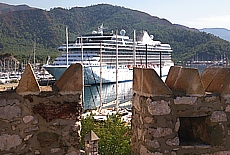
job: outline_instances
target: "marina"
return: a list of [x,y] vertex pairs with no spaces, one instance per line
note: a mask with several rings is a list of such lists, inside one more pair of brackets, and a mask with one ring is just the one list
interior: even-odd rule
[[[14,72],[14,71],[12,72],[8,71],[6,72],[0,72],[0,84],[13,83],[18,83],[22,75],[23,71],[21,72],[17,71],[19,72]],[[54,77],[44,69],[39,70],[34,72],[35,77],[41,85],[49,85],[55,81],[56,81]]]
[[[83,106],[85,110],[90,109],[96,109],[101,107],[108,109],[112,109],[118,106],[120,108],[131,108],[132,94],[132,85],[133,67],[146,68],[154,69],[164,82],[166,78],[170,67],[174,65],[171,59],[172,50],[169,44],[163,44],[159,41],[155,41],[153,36],[144,31],[142,32],[141,36],[136,37],[134,31],[134,38],[132,39],[125,35],[125,30],[121,30],[119,35],[116,29],[116,33],[104,33],[105,28],[102,24],[97,31],[93,31],[92,34],[88,34],[77,38],[75,42],[70,43],[68,40],[68,31],[66,28],[66,43],[59,47],[58,50],[62,55],[56,58],[52,64],[49,63],[49,58],[46,64],[42,66],[42,70],[38,71],[35,71],[35,75],[40,85],[52,85],[72,63],[81,63],[85,69],[83,70],[84,76]],[[2,83],[7,83],[11,80],[19,81],[22,73],[11,72],[1,76]],[[188,67],[197,68],[201,72],[207,65],[203,65],[203,63],[194,63],[196,64],[186,65]],[[207,63],[212,65],[212,62]]]

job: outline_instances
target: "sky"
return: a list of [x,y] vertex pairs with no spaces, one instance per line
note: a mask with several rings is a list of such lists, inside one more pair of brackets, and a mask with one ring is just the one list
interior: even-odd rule
[[178,24],[193,28],[201,29],[202,28],[225,28],[230,30],[230,0],[108,0],[104,1],[96,0],[2,0],[0,3],[4,3],[12,5],[26,4],[27,5],[33,7],[44,9],[48,11],[52,8],[57,7],[67,8],[78,7],[82,7],[89,6],[97,4],[109,4],[117,6],[121,6],[127,8],[144,12],[157,17],[166,19],[174,24]]

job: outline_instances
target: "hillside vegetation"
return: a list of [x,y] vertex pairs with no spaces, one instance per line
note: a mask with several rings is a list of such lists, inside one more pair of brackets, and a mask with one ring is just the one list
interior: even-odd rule
[[194,31],[194,29],[189,29],[182,26],[174,25],[165,19],[159,19],[158,17],[152,16],[146,13],[117,6],[103,4],[86,7],[76,7],[69,9],[55,8],[48,11],[37,9],[21,10],[0,14],[0,53],[12,53],[19,61],[28,61],[33,53],[34,44],[36,41],[36,55],[37,61],[44,62],[48,55],[53,59],[59,54],[56,49],[63,43],[65,42],[65,27],[67,26],[69,30],[69,40],[74,41],[76,37],[86,33],[90,33],[103,23],[107,27],[109,32],[116,29],[125,29],[128,36],[133,37],[133,30],[134,28],[138,34],[142,29],[147,30],[149,34],[153,34],[155,40],[159,40],[163,43],[169,43],[173,50],[173,59],[175,62],[193,60],[194,56],[198,55],[200,59],[207,60],[214,60],[219,59],[224,55],[229,56],[230,46],[230,42],[221,39],[210,34],[206,34],[205,32]]

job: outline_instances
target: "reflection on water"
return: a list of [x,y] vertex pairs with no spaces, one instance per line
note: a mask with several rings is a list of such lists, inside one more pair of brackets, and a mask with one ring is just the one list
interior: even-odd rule
[[[84,108],[87,109],[92,109],[100,106],[100,86],[98,85],[93,85],[91,86],[85,86],[84,91]],[[130,101],[132,97],[132,82],[124,82],[118,84],[118,98],[119,104],[121,104],[125,102]],[[114,101],[116,98],[116,84],[103,84],[102,91],[102,103],[106,103]],[[182,67],[197,68],[200,74],[202,71],[209,65],[201,64],[190,64]]]
[[[94,85],[90,86],[85,86],[84,89],[84,108],[86,109],[90,109],[101,106],[100,105],[100,86],[98,85]],[[125,102],[130,101],[132,97],[132,82],[124,82],[118,84],[118,98],[119,104],[121,104]],[[103,84],[102,87],[102,103],[106,103],[114,101],[116,98],[116,84]]]

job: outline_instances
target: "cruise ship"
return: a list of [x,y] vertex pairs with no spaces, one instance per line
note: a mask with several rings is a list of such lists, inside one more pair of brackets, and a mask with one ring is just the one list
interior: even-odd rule
[[58,51],[62,53],[61,56],[56,58],[52,64],[47,63],[43,66],[48,72],[54,76],[56,80],[61,76],[68,66],[74,63],[79,63],[83,64],[84,68],[84,84],[88,85],[103,83],[114,83],[117,81],[119,82],[132,81],[133,75],[133,67],[146,67],[155,69],[159,76],[163,78],[167,76],[170,67],[174,65],[171,59],[172,50],[169,44],[163,44],[159,41],[153,40],[153,35],[149,35],[147,31],[143,31],[139,37],[136,37],[135,30],[132,39],[126,36],[126,30],[121,30],[118,35],[118,30],[107,34],[103,32],[105,28],[104,28],[103,24],[99,26],[97,31],[94,31],[90,34],[85,35],[78,37],[75,42],[69,43],[68,40],[68,34],[67,36],[66,43],[59,47]]

